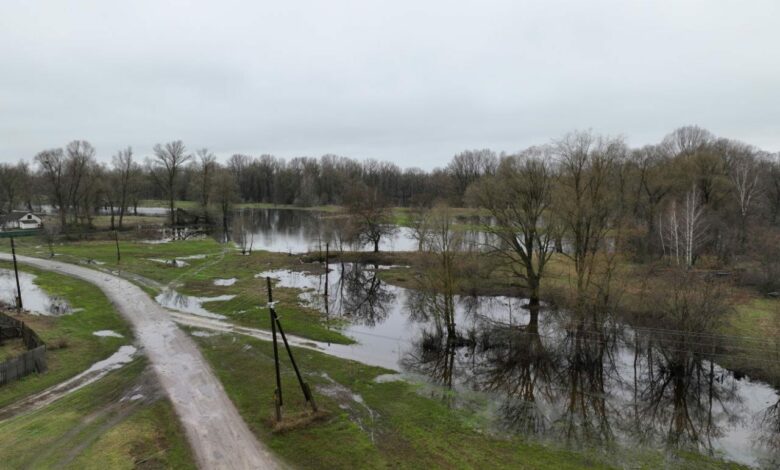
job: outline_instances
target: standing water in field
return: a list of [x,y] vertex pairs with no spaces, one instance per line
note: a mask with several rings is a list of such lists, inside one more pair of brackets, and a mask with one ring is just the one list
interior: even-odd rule
[[[387,285],[377,277],[378,266],[330,264],[327,304],[324,298],[325,275],[281,270],[257,274],[278,279],[277,286],[302,289],[301,302],[321,310],[328,318],[348,321],[342,332],[356,339],[355,355],[400,371],[409,379],[425,384],[424,393],[440,397],[452,406],[474,409],[489,419],[494,432],[522,434],[534,439],[564,442],[574,447],[593,447],[609,451],[619,444],[624,449],[643,448],[695,451],[755,466],[772,467],[780,463],[780,394],[769,385],[731,372],[718,364],[716,337],[704,334],[685,335],[663,328],[633,328],[606,315],[577,316],[543,307],[534,311],[523,308],[525,300],[505,297],[454,297],[448,301],[441,295]],[[439,318],[439,312],[446,304],[455,306],[455,329],[451,332]],[[764,354],[755,360],[777,361],[777,357]]]
[[[34,283],[35,276],[26,272],[19,271],[19,279],[24,309],[29,311],[34,314],[55,316],[67,314],[72,312],[71,308],[64,299],[51,296]],[[13,270],[5,269],[0,268],[0,302],[11,306],[15,306],[15,301],[17,294],[16,280]]]

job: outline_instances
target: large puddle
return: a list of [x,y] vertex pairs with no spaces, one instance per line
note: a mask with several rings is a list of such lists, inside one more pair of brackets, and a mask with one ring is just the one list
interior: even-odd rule
[[[51,315],[55,316],[67,314],[73,312],[65,300],[60,298],[51,296],[34,283],[35,276],[26,272],[19,271],[19,279],[24,309],[39,315]],[[5,269],[0,268],[0,302],[11,306],[15,306],[15,301],[17,294],[17,289],[16,282],[13,270]]]
[[[633,328],[608,318],[574,318],[567,313],[544,308],[534,314],[523,308],[524,300],[502,297],[454,297],[456,334],[448,335],[437,313],[449,302],[444,297],[388,285],[377,278],[377,267],[331,263],[328,278],[328,303],[324,301],[325,276],[282,270],[257,274],[278,279],[277,286],[305,289],[300,300],[319,309],[330,318],[348,319],[350,324],[341,331],[360,342],[352,347],[362,356],[400,371],[411,379],[426,383],[427,392],[448,401],[452,406],[474,408],[489,419],[496,432],[524,434],[535,439],[564,442],[576,447],[587,445],[609,450],[611,446],[688,449],[750,465],[775,468],[780,462],[780,394],[768,385],[720,368],[711,337],[697,334],[693,340],[661,328]],[[764,355],[756,360],[778,360]]]
[[211,312],[202,305],[209,302],[217,302],[228,301],[234,298],[236,295],[224,295],[212,297],[202,297],[190,296],[182,294],[173,289],[166,288],[154,298],[163,307],[208,318],[223,320],[227,318],[225,316]]

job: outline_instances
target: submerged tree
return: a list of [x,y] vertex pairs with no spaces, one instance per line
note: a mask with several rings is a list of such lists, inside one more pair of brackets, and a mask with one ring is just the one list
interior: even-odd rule
[[372,244],[374,252],[379,252],[379,245],[382,238],[393,234],[396,229],[392,223],[391,210],[386,201],[376,188],[370,188],[362,184],[356,184],[347,197],[345,202],[350,225],[353,237],[356,241],[362,244]]
[[549,149],[533,147],[517,156],[503,158],[495,175],[485,177],[470,191],[471,197],[478,206],[486,208],[496,221],[487,229],[496,237],[491,247],[493,253],[502,257],[528,291],[531,305],[539,305],[541,283],[546,265],[554,251],[555,227],[550,212],[553,196],[554,174],[548,161]]

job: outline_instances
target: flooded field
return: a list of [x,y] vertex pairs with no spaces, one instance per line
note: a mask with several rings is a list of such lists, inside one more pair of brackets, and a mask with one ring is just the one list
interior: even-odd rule
[[442,296],[388,285],[377,278],[377,266],[331,264],[328,279],[328,298],[325,302],[325,276],[283,270],[259,273],[279,280],[278,286],[305,289],[300,301],[317,307],[326,317],[350,320],[343,332],[360,342],[353,347],[363,356],[402,372],[408,379],[426,384],[425,393],[447,400],[452,406],[474,409],[489,418],[494,433],[520,433],[535,439],[565,442],[574,447],[593,446],[607,450],[613,445],[695,450],[746,464],[771,468],[780,463],[780,394],[769,385],[728,371],[718,365],[716,338],[702,334],[684,335],[664,328],[632,328],[607,315],[580,317],[543,307],[536,312],[523,308],[525,300],[502,297],[455,297],[456,327],[453,333],[439,320],[439,310],[448,302]]
[[[64,299],[50,296],[38,286],[34,282],[35,276],[20,270],[19,275],[19,279],[24,308],[32,313],[42,315],[64,315],[72,312],[71,308]],[[15,305],[15,300],[17,295],[16,282],[13,270],[5,269],[0,269],[0,302],[9,305]]]

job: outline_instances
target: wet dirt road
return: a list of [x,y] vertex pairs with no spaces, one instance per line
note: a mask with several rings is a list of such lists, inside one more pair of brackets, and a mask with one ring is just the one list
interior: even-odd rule
[[[206,469],[270,469],[284,467],[264,445],[255,438],[226,394],[221,384],[191,338],[178,328],[166,311],[137,286],[119,277],[87,268],[56,261],[18,256],[18,260],[25,264],[75,277],[97,285],[131,324],[138,340],[153,366],[163,388],[171,400],[184,428],[194,454],[200,467]],[[1,260],[10,260],[10,254],[0,254]]]

